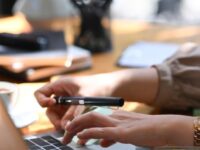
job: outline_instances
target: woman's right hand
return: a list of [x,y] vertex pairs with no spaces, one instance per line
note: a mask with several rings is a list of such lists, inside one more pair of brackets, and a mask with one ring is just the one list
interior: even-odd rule
[[42,107],[47,107],[47,112],[46,110],[47,115],[54,126],[58,129],[64,128],[65,125],[67,121],[71,120],[75,117],[79,115],[85,110],[85,106],[61,106],[55,105],[55,99],[53,99],[52,95],[65,96],[109,96],[110,94],[109,90],[110,92],[109,86],[112,84],[109,84],[109,80],[107,79],[109,75],[103,74],[98,74],[100,75],[95,75],[79,77],[67,77],[61,78],[55,82],[49,83],[39,89],[35,91],[35,96],[39,103]]
[[64,128],[66,122],[81,114],[86,108],[82,106],[61,106],[55,105],[55,101],[52,97],[52,95],[63,96],[111,96],[122,97],[127,100],[131,99],[132,101],[138,100],[145,103],[151,104],[155,98],[157,91],[158,86],[157,83],[157,72],[153,67],[148,69],[130,69],[124,70],[108,73],[86,76],[76,77],[69,77],[61,78],[55,82],[49,83],[35,92],[35,96],[39,103],[43,107],[47,107],[47,114],[50,120],[55,126],[57,128]]

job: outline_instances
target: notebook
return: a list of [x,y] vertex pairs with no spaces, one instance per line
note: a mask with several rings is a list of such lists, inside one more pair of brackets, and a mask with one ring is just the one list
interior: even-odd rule
[[178,44],[172,43],[156,42],[152,42],[142,41],[133,44],[127,47],[122,53],[120,57],[117,61],[117,65],[123,67],[149,67],[155,64],[159,64],[163,62],[163,61],[171,56],[178,50],[179,46]]
[[10,150],[28,150],[26,149],[33,150],[105,150],[147,150],[142,148],[134,146],[135,145],[117,143],[107,148],[102,148],[101,146],[97,145],[91,145],[83,147],[77,146],[76,144],[72,143],[68,145],[63,145],[60,141],[62,138],[63,134],[64,133],[60,132],[47,133],[39,135],[32,135],[24,137],[20,134],[19,130],[15,127],[6,110],[3,104],[1,98],[0,101],[0,134],[1,132],[0,141],[0,149],[5,150],[9,149]]

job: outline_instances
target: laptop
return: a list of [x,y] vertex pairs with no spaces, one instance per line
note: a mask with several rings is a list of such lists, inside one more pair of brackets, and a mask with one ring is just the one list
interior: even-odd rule
[[135,145],[127,144],[117,143],[107,148],[102,148],[102,147],[98,145],[82,146],[83,147],[78,146],[74,143],[71,143],[67,145],[63,145],[60,141],[62,138],[63,134],[60,132],[48,133],[37,135],[32,135],[25,137],[23,137],[23,136],[20,132],[15,126],[7,112],[6,109],[3,104],[2,100],[0,98],[0,134],[1,132],[0,139],[0,149],[3,150],[31,150],[146,150],[146,149],[134,146]]

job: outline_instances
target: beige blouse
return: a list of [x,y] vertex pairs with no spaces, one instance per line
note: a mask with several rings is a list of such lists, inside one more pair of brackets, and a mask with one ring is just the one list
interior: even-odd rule
[[156,100],[154,105],[156,106],[170,108],[181,108],[196,107],[200,108],[200,46],[190,43],[183,45],[177,53],[168,59],[163,63],[159,65],[157,65],[153,66],[157,69],[159,76],[160,87],[157,96]]

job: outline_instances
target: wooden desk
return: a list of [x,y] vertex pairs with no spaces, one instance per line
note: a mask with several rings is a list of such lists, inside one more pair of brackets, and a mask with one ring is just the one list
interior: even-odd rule
[[[113,50],[107,53],[97,54],[92,57],[93,61],[93,66],[91,69],[78,72],[71,73],[70,75],[86,75],[100,73],[108,72],[121,69],[115,65],[115,64],[121,53],[123,49],[127,47],[128,45],[141,40],[168,42],[172,42],[183,43],[190,41],[200,43],[200,27],[196,26],[172,26],[151,24],[140,22],[129,21],[121,20],[113,20],[111,25],[112,29]],[[4,18],[0,20],[0,32],[10,32],[14,33],[27,32],[31,31],[31,25],[27,22],[23,16],[14,16],[16,17]],[[27,127],[22,129],[23,133],[27,134],[31,133],[40,132],[46,130],[50,130],[53,126],[49,122],[43,111],[39,115],[39,120],[31,125]],[[56,29],[60,28],[64,28],[67,32],[67,41],[71,42],[73,37],[69,35],[74,33],[70,29],[70,25],[75,21],[67,21],[57,20],[58,23],[54,23],[57,21],[43,22],[37,23],[31,22],[37,27],[43,27],[47,25]],[[126,103],[124,109],[129,110],[135,110],[139,112],[144,112],[148,109],[137,103]],[[2,78],[0,75],[0,79],[10,81],[10,79]]]
[[[97,54],[93,56],[93,65],[92,69],[86,70],[85,71],[70,73],[73,75],[85,75],[99,73],[108,72],[121,69],[115,65],[115,64],[121,53],[127,46],[137,41],[145,40],[149,41],[172,42],[182,43],[189,42],[195,42],[200,43],[200,26],[174,26],[164,25],[150,24],[142,22],[137,22],[125,20],[113,20],[111,24],[112,33],[113,49],[111,52],[105,53]],[[30,22],[26,21],[24,17],[20,15],[15,16],[7,18],[0,19],[0,32],[9,32],[14,33],[29,32],[32,28]],[[78,23],[72,19],[62,20],[64,19],[58,19],[58,20],[38,22],[31,22],[35,28],[45,28],[43,27],[49,28],[56,29],[54,30],[62,29],[66,31],[66,39],[68,43],[72,43],[73,39],[73,34],[74,34],[72,30],[74,29],[73,25]]]

